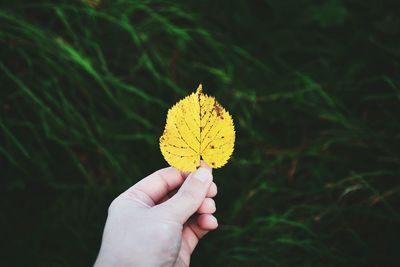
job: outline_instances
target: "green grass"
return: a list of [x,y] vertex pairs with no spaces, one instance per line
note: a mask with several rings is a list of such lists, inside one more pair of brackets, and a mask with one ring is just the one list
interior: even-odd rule
[[158,148],[158,139],[162,132],[168,107],[192,91],[202,82],[206,92],[217,97],[233,115],[237,132],[236,151],[228,164],[213,175],[220,191],[216,199],[220,228],[202,241],[192,260],[192,266],[397,266],[400,231],[400,49],[400,23],[395,1],[327,0],[316,2],[309,0],[287,1],[166,1],[103,0],[93,7],[82,1],[15,1],[0,4],[0,146],[1,226],[3,241],[7,244],[3,261],[8,266],[83,266],[92,264],[98,250],[107,207],[114,197],[147,174],[166,165]]

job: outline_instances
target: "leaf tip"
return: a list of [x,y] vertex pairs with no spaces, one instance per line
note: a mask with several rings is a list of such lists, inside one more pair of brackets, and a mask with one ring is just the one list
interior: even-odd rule
[[197,94],[202,94],[202,84],[200,83],[196,91]]

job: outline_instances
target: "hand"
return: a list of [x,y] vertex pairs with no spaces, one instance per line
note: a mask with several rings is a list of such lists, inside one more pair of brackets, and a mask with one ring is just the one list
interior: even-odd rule
[[[108,216],[104,230],[102,242],[99,254],[95,264],[96,267],[107,266],[137,266],[141,267],[154,266],[189,266],[190,257],[200,238],[210,231],[216,229],[218,225],[216,218],[212,214],[216,209],[215,204],[212,198],[217,194],[217,187],[212,181],[212,170],[202,162],[202,166],[197,170],[189,175],[181,172],[171,167],[159,170],[143,179],[116,198],[111,204],[108,211]],[[176,194],[172,193],[180,186]]]

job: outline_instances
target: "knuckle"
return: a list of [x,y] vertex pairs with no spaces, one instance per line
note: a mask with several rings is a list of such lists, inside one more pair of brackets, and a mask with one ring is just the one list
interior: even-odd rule
[[142,199],[144,193],[143,193],[140,191],[134,188],[129,189],[131,190],[126,191],[122,194],[125,198],[131,200]]
[[130,201],[136,202],[147,207],[149,207],[152,205],[154,205],[154,203],[150,196],[147,195],[147,194],[140,190],[135,188],[131,188],[130,190],[124,192],[121,196]]

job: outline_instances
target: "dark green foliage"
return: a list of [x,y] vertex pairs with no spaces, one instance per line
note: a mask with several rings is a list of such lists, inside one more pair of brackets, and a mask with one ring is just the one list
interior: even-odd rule
[[230,163],[214,174],[220,192],[216,198],[220,228],[202,241],[192,260],[192,266],[397,266],[399,262],[400,216],[400,19],[397,1],[334,0],[314,1],[178,1],[174,2],[125,0],[113,1],[15,1],[0,4],[0,175],[2,215],[0,219],[6,266],[86,266],[93,263],[98,249],[108,204],[119,193],[149,173],[166,165],[158,148],[158,139],[163,130],[167,108],[202,83],[205,91],[216,96],[233,115],[237,130],[236,148]]

